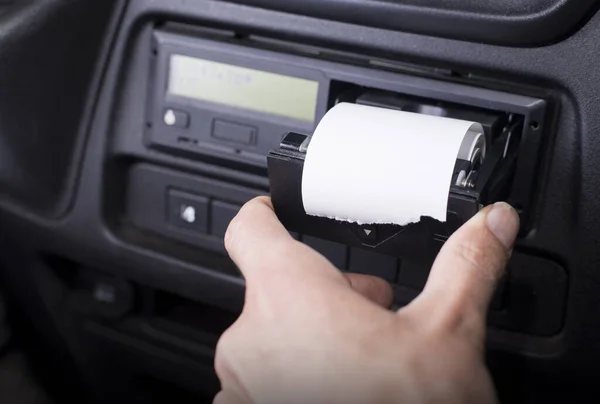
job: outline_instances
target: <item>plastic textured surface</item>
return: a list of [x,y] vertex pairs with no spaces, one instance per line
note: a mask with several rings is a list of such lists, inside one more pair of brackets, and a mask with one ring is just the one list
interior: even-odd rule
[[103,43],[106,25],[116,1],[87,2],[72,0],[55,0],[51,1],[24,1],[0,14],[0,154],[0,191],[22,206],[26,206],[45,215],[54,216],[65,210],[67,188],[72,182],[72,167],[78,164],[77,153],[84,142],[79,129],[87,107],[91,107],[94,97],[89,91],[94,85],[94,69]]
[[483,1],[469,0],[287,0],[231,0],[240,3],[305,15],[381,28],[480,42],[494,43],[506,45],[528,46],[556,41],[575,29],[577,25],[595,5],[595,0],[513,0],[505,1],[489,0]]

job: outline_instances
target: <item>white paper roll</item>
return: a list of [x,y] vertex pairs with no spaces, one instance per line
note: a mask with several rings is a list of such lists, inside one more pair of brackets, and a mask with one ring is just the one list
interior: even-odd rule
[[422,217],[429,217],[446,222],[447,206],[453,171],[462,142],[469,131],[483,133],[481,125],[473,122],[345,103],[341,103],[330,110],[318,125],[307,151],[302,180],[302,197],[306,214],[362,224],[384,224],[388,223],[402,225],[420,221]]

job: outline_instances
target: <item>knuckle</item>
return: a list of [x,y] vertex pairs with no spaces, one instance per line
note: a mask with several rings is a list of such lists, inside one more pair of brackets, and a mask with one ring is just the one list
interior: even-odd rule
[[247,220],[255,216],[257,210],[263,208],[265,203],[264,198],[255,198],[244,205],[229,224],[224,237],[224,243],[227,251],[231,251],[233,249],[240,243],[240,239],[243,238],[244,230]]
[[[445,341],[449,343],[456,339],[469,341],[475,345],[481,340],[482,342],[485,337],[485,319],[477,308],[471,305],[465,303],[462,297],[446,301],[442,311],[435,307],[440,304],[436,301],[428,301],[424,302],[425,306],[416,306],[408,313],[415,323],[414,327],[420,329],[425,337],[430,343],[425,345],[435,345],[441,341]],[[429,315],[424,321],[422,314],[425,310]]]
[[215,356],[214,366],[216,375],[220,380],[224,380],[228,371],[229,366],[225,354],[223,354],[222,350],[217,349]]
[[449,338],[452,336],[459,336],[473,342],[484,338],[485,326],[484,320],[482,318],[476,310],[466,310],[463,308],[460,309],[452,310],[441,317],[437,327],[445,337]]
[[469,241],[464,241],[457,244],[454,251],[457,256],[461,261],[466,263],[473,268],[478,269],[485,265],[487,261],[488,251],[490,251],[479,243],[468,240]]
[[454,262],[461,263],[458,265],[465,266],[461,270],[471,271],[473,276],[480,277],[489,281],[497,281],[502,275],[502,269],[508,257],[500,256],[495,248],[484,243],[477,241],[468,240],[459,242],[454,246],[452,252],[455,257]]
[[224,244],[227,251],[231,253],[235,248],[239,235],[240,222],[237,215],[229,224],[224,237]]
[[223,377],[228,372],[231,365],[230,360],[233,354],[234,356],[237,343],[237,330],[238,326],[236,322],[231,327],[222,334],[217,343],[215,351],[215,371],[219,377]]
[[448,343],[460,341],[468,341],[475,350],[481,342],[482,345],[485,338],[485,319],[478,310],[469,306],[465,306],[464,302],[457,300],[447,305],[446,309],[432,314],[425,324],[424,329],[426,334],[430,336],[433,340],[444,341]]
[[225,234],[225,240],[230,239],[229,241],[234,240],[240,231],[239,231],[242,227],[247,218],[252,217],[252,211],[256,209],[256,206],[258,203],[256,199],[250,201],[243,206],[237,214],[231,221],[229,225]]
[[221,357],[224,353],[228,352],[231,346],[231,333],[230,329],[224,332],[219,339],[217,343],[216,350],[215,349],[217,359]]
[[490,281],[496,281],[502,276],[505,265],[509,257],[507,253],[500,244],[491,239],[486,235],[481,236],[457,239],[449,246],[451,253],[454,257],[453,262],[465,267],[459,269],[472,271],[474,275]]

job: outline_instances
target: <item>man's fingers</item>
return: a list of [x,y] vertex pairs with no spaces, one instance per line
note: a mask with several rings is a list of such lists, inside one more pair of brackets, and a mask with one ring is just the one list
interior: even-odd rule
[[[288,232],[280,222],[275,214],[270,198],[266,197],[258,197],[245,204],[228,226],[224,240],[226,249],[247,280],[263,267],[268,268],[273,265],[273,255],[278,254],[286,258],[285,250],[289,248],[295,242]],[[279,265],[285,265],[282,261]]]
[[495,290],[498,281],[502,276],[519,228],[519,217],[515,210],[506,203],[499,203],[484,209],[450,237],[439,254],[432,268],[425,290],[408,309],[430,313],[429,319],[445,321],[449,327],[461,327],[465,325],[479,335],[483,335],[485,320],[489,304]]
[[225,245],[231,257],[242,272],[249,286],[255,283],[265,285],[276,279],[277,287],[292,287],[316,281],[313,287],[325,280],[331,288],[332,282],[342,287],[351,286],[354,290],[375,303],[384,307],[389,307],[394,299],[390,285],[384,280],[371,276],[355,274],[346,274],[347,282],[339,271],[325,258],[309,247],[293,239],[277,218],[269,198],[261,197],[253,200],[246,204],[230,224],[225,237]]
[[308,277],[315,274],[322,276],[332,276],[343,282],[343,278],[327,260],[315,251],[293,239],[275,215],[270,198],[264,197],[259,197],[247,203],[232,221],[229,226],[225,236],[225,246],[230,256],[242,272],[249,283],[259,278],[261,283],[268,277],[274,275],[273,270],[284,271],[289,274],[296,273],[300,271]]
[[268,197],[259,197],[245,204],[228,226],[224,240],[225,246],[231,258],[240,266],[240,263],[250,260],[258,259],[256,257],[264,254],[270,242],[285,243],[292,242],[292,238],[283,226],[278,220],[274,212],[272,204]]
[[385,308],[390,307],[393,301],[393,292],[389,283],[383,279],[372,276],[359,274],[346,274],[346,276],[349,281],[351,286],[354,290],[375,303]]

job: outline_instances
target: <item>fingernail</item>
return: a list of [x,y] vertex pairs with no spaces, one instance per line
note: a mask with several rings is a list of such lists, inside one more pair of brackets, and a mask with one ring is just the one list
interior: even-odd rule
[[519,230],[519,217],[516,211],[508,204],[504,202],[499,202],[494,204],[486,219],[486,224],[488,228],[506,248],[507,250],[511,250]]

